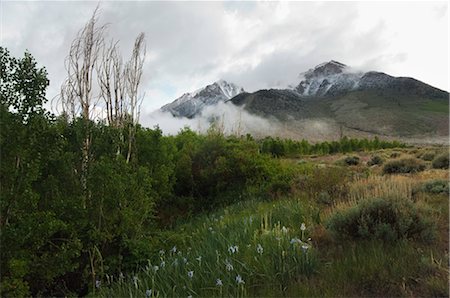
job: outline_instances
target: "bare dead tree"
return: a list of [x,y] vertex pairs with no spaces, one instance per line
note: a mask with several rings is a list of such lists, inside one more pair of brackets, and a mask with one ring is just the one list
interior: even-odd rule
[[121,145],[124,141],[123,127],[124,129],[128,105],[127,98],[127,80],[127,69],[124,65],[122,58],[119,52],[118,42],[113,40],[108,45],[104,44],[100,63],[98,63],[97,69],[98,81],[100,89],[100,97],[103,101],[108,125],[117,128],[119,132],[119,139],[118,141],[116,155],[119,156],[121,152]]
[[138,124],[140,113],[140,109],[144,95],[138,93],[143,71],[143,65],[145,60],[146,50],[145,36],[144,33],[140,33],[136,39],[131,57],[126,66],[126,78],[127,84],[128,104],[129,130],[127,161],[128,163],[131,157],[136,131],[136,125]]
[[[95,80],[95,75],[94,71],[98,62],[104,40],[104,33],[107,25],[97,26],[98,17],[98,5],[92,16],[83,29],[80,30],[75,38],[72,42],[65,64],[67,72],[67,78],[61,89],[60,103],[64,113],[73,118],[80,112],[84,120],[85,127],[83,144],[82,148],[81,181],[86,200],[88,196],[87,191],[87,174],[91,142],[90,122],[93,118],[96,106],[99,98],[93,95],[93,84]],[[86,201],[82,203],[86,209]]]
[[109,125],[118,128],[123,127],[123,123],[126,111],[126,99],[127,95],[126,88],[126,68],[124,67],[122,58],[119,52],[118,42],[111,41],[109,45],[104,45],[102,52],[101,60],[97,67],[98,79],[100,90],[100,95],[105,105],[107,121]]
[[76,106],[80,106],[82,116],[88,120],[92,119],[93,108],[97,105],[96,97],[93,94],[92,89],[95,79],[95,75],[94,71],[99,58],[104,40],[104,35],[107,25],[97,26],[98,6],[92,16],[84,28],[79,31],[72,43],[67,57],[65,63],[68,77],[64,84],[66,85],[62,90],[61,99],[63,107]]

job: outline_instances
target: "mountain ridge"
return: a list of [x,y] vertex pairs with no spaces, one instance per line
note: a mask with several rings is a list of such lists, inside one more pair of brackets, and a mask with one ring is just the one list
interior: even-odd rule
[[185,93],[180,97],[176,99],[172,102],[161,107],[162,112],[169,112],[176,117],[183,117],[192,118],[203,110],[204,107],[216,104],[222,101],[228,100],[240,93],[244,92],[243,88],[234,84],[221,79],[204,87],[190,93]]
[[253,92],[247,92],[242,88],[228,96],[221,95],[219,100],[215,97],[201,97],[203,103],[194,110],[185,109],[188,113],[183,114],[182,108],[171,112],[173,116],[193,118],[201,114],[203,108],[214,105],[221,101],[232,104],[252,114],[262,117],[280,125],[283,129],[282,133],[289,132],[289,135],[303,137],[311,120],[326,124],[317,126],[321,129],[325,126],[327,131],[322,131],[320,135],[325,137],[335,138],[339,131],[346,130],[350,133],[360,134],[364,132],[368,134],[384,136],[412,137],[433,136],[448,137],[449,128],[448,109],[449,93],[410,77],[395,77],[379,71],[371,71],[365,72],[357,71],[340,62],[331,60],[300,74],[299,82],[296,86],[284,89],[264,89]]

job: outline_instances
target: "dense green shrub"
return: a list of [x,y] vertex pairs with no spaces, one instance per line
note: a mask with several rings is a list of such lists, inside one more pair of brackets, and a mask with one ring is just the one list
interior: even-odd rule
[[428,193],[437,194],[449,194],[449,182],[444,180],[429,180],[431,181],[426,181],[422,186],[421,190]]
[[402,148],[406,145],[395,141],[390,142],[379,140],[376,136],[373,140],[363,139],[351,139],[344,137],[338,141],[323,142],[312,144],[305,140],[300,141],[296,141],[289,139],[267,137],[259,141],[260,149],[261,152],[270,154],[275,157],[282,157],[286,156],[291,157],[296,157],[300,155],[320,155],[331,154],[340,152],[345,153],[360,151],[374,150],[388,148]]
[[391,160],[385,163],[385,164],[383,168],[383,173],[387,174],[402,173],[413,173],[422,171],[426,168],[425,164],[421,161],[417,159],[413,158],[403,158],[401,159]]
[[448,169],[449,167],[449,157],[448,153],[444,153],[439,155],[432,161],[432,167],[436,169]]
[[333,204],[332,203],[332,199],[328,192],[327,191],[323,191],[319,193],[317,197],[317,201],[322,204],[329,205]]
[[369,161],[367,163],[368,166],[376,165],[380,165],[385,161],[378,155],[373,155]]
[[338,211],[331,216],[327,223],[327,227],[336,239],[379,239],[385,241],[394,241],[400,239],[407,239],[412,238],[425,241],[429,241],[433,239],[435,234],[435,228],[432,221],[428,216],[427,211],[419,208],[412,202],[406,199],[392,198],[372,198],[374,199],[362,200],[356,205]]
[[348,165],[357,165],[359,164],[359,160],[360,160],[358,156],[347,156],[344,160],[345,164]]

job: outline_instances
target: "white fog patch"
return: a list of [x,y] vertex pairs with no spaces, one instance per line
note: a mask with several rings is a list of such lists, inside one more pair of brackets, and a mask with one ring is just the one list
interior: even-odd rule
[[276,134],[280,129],[279,123],[275,120],[269,120],[249,113],[242,108],[229,103],[219,102],[218,104],[206,107],[199,115],[191,119],[174,117],[171,113],[158,110],[141,117],[141,124],[145,127],[153,128],[158,125],[165,135],[175,135],[183,128],[188,127],[193,130],[200,133],[206,133],[213,124],[227,135],[241,135],[249,133],[256,137],[271,135]]

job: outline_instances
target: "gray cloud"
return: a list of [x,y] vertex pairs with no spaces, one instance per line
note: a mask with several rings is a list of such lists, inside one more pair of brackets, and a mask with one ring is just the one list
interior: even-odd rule
[[[147,39],[148,57],[145,67],[142,89],[146,94],[142,115],[146,114],[186,92],[194,90],[221,78],[232,81],[250,91],[262,88],[279,87],[297,83],[298,74],[324,61],[334,59],[358,68],[379,70],[398,75],[413,76],[447,90],[448,74],[448,45],[447,12],[448,4],[438,3],[427,4],[391,3],[321,2],[145,2],[100,2],[100,22],[109,24],[109,36],[119,40],[124,57],[129,56],[134,39],[139,32],[145,32]],[[15,56],[21,56],[26,49],[30,50],[39,63],[47,67],[51,81],[47,97],[55,97],[65,76],[64,59],[72,39],[89,18],[97,3],[93,2],[2,2],[2,45],[7,47]]]

